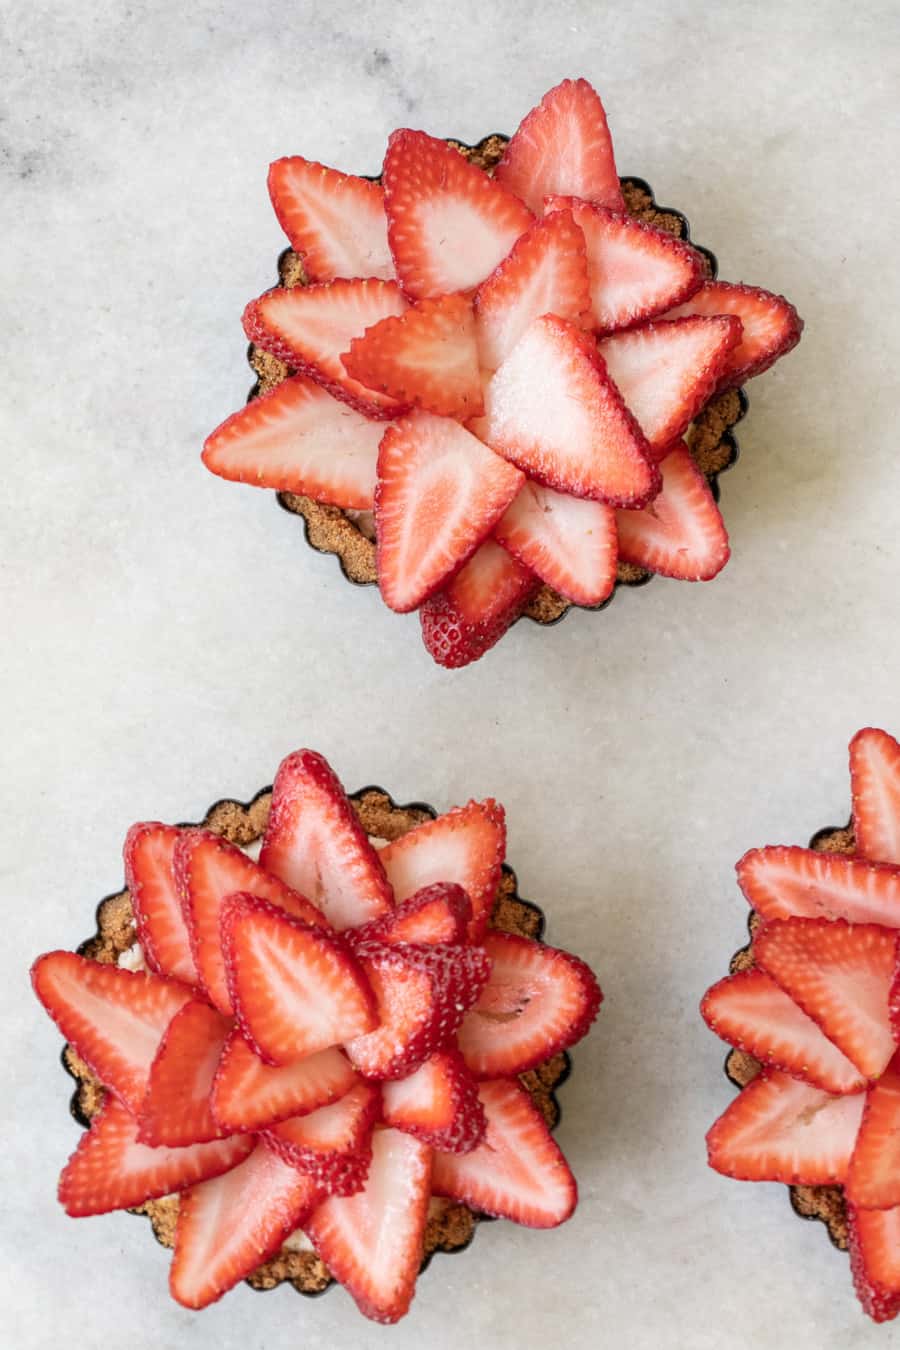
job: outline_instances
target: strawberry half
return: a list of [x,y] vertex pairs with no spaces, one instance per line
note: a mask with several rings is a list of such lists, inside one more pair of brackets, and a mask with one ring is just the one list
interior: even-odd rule
[[896,1051],[889,1014],[888,999],[896,962],[897,932],[871,924],[849,924],[843,920],[794,918],[769,922],[755,936],[752,949],[755,960],[821,1028],[867,1078],[878,1078]]
[[473,424],[478,436],[536,480],[559,490],[621,506],[641,505],[654,495],[659,485],[658,472],[648,457],[650,451],[638,425],[607,373],[593,339],[575,326],[550,314],[534,320],[485,388],[485,416]]
[[615,584],[617,564],[616,512],[604,503],[564,494],[529,480],[525,482],[495,528],[493,537],[546,584],[576,604],[584,606],[599,606],[611,595]]
[[894,1319],[900,1311],[900,1208],[881,1210],[855,1209],[848,1205],[848,1232],[851,1269],[856,1293],[865,1312],[877,1323]]
[[280,765],[274,782],[270,812],[260,857],[261,866],[312,899],[337,931],[356,927],[389,911],[393,905],[393,895],[377,853],[372,847],[336,775],[321,755],[307,749],[290,754]]
[[377,454],[385,423],[368,418],[303,375],[296,375],[256,398],[226,419],[206,440],[202,455],[203,462],[212,473],[231,481],[308,496],[314,500],[348,509],[371,510],[374,502]]
[[281,911],[251,895],[230,896],[223,909],[221,931],[231,997],[243,1035],[266,1063],[282,1066],[367,1032],[377,1025],[372,991],[351,953],[333,936],[288,917]]
[[549,91],[522,121],[507,146],[496,171],[496,179],[519,197],[536,213],[540,213],[544,198],[550,195],[574,196],[617,210],[624,207],[605,110],[596,90],[584,79],[566,79]]
[[385,1084],[383,1090],[383,1119],[388,1125],[412,1134],[434,1148],[445,1152],[468,1153],[482,1142],[486,1128],[486,1116],[478,1095],[478,1086],[456,1050],[446,1050],[434,1054],[409,1076]]
[[787,1074],[766,1069],[739,1093],[706,1134],[709,1166],[724,1175],[740,1180],[773,1181],[806,1185],[824,1185],[844,1182],[865,1103],[863,1093],[831,1096]]
[[240,1163],[252,1150],[254,1141],[247,1135],[176,1148],[150,1147],[138,1139],[138,1125],[130,1111],[114,1098],[108,1096],[61,1174],[58,1195],[66,1213],[73,1217],[83,1217],[134,1207],[226,1172]]
[[479,1084],[479,1097],[487,1118],[484,1142],[467,1154],[441,1152],[434,1155],[432,1186],[433,1192],[467,1205],[481,1213],[504,1218],[534,1228],[553,1228],[569,1218],[577,1202],[577,1186],[567,1163],[526,1091],[513,1081],[501,1080]]
[[394,271],[388,243],[383,189],[378,183],[341,172],[298,156],[280,158],[270,165],[268,177],[268,189],[275,213],[293,248],[303,259],[304,270],[309,281],[326,282],[336,278],[366,278],[393,279]]
[[615,512],[619,557],[623,560],[646,568],[658,574],[681,580],[698,581],[710,580],[720,572],[730,558],[730,547],[723,519],[706,478],[697,467],[683,442],[666,455],[659,467],[662,483],[660,492],[649,504],[638,510],[622,510]]
[[509,252],[518,237],[527,229],[533,218],[525,206],[496,180],[468,161],[453,147],[423,132],[404,129],[392,133],[382,169],[390,246],[399,280],[409,298],[420,300],[452,292],[465,292],[479,285]]
[[299,1117],[286,1120],[265,1130],[265,1138],[285,1162],[308,1174],[319,1188],[332,1194],[350,1195],[362,1189],[371,1161],[371,1143],[373,1127],[380,1110],[380,1092],[377,1086],[358,1082],[346,1095],[336,1102]]
[[133,825],[127,835],[124,847],[125,877],[140,944],[147,964],[154,972],[192,984],[197,982],[197,973],[191,950],[189,933],[183,916],[174,873],[174,852],[181,830],[154,821]]
[[215,1118],[224,1131],[255,1131],[266,1125],[313,1111],[343,1097],[358,1080],[346,1057],[333,1047],[283,1066],[266,1065],[254,1052],[236,1027],[226,1043],[217,1069],[211,1095],[211,1107]]
[[859,731],[850,743],[850,768],[853,804],[853,823],[857,849],[865,857],[900,867],[900,744],[886,732],[870,727]]
[[848,1203],[859,1208],[889,1209],[900,1205],[900,1059],[896,1056],[879,1080],[869,1088],[861,1125],[845,1183],[845,1192]]
[[730,315],[740,320],[742,327],[741,340],[732,350],[718,380],[717,389],[732,387],[766,370],[781,356],[792,350],[800,340],[803,324],[794,307],[783,297],[755,287],[719,281],[707,281],[689,300],[671,311],[666,317]]
[[598,1012],[603,997],[595,977],[585,963],[570,954],[524,937],[489,931],[482,943],[491,963],[490,979],[460,1026],[458,1045],[468,1067],[480,1078],[511,1077],[532,1068],[585,1036]]
[[365,1187],[353,1196],[329,1196],[316,1208],[304,1226],[307,1235],[332,1274],[345,1286],[364,1316],[381,1323],[395,1323],[408,1311],[422,1260],[430,1194],[431,1150],[419,1141],[394,1129],[376,1129],[372,1142],[372,1159]]
[[766,920],[800,917],[840,918],[855,923],[871,923],[900,928],[900,871],[837,855],[793,846],[768,846],[748,851],[736,865],[738,883],[749,904]]
[[462,566],[491,531],[525,480],[522,474],[455,421],[419,411],[404,418],[386,431],[379,453],[375,509],[378,581],[384,601],[397,612],[411,612]]
[[196,1309],[207,1307],[279,1250],[285,1239],[301,1225],[320,1196],[312,1179],[286,1163],[262,1140],[245,1161],[224,1175],[200,1184],[181,1195],[170,1276],[170,1293],[183,1306]]
[[745,1051],[766,1065],[782,1070],[834,1095],[861,1091],[867,1082],[854,1065],[824,1034],[818,1025],[762,970],[750,969],[725,978],[710,988],[701,1002],[701,1013],[711,1030],[728,1043]]
[[54,951],[39,958],[30,969],[34,992],[69,1043],[102,1082],[137,1116],[145,1095],[150,1069],[165,1031],[174,1016],[192,999],[191,990],[167,978],[144,972],[133,972],[111,965],[98,963],[67,951]]
[[465,942],[467,929],[472,916],[471,903],[465,889],[454,883],[438,882],[423,887],[388,914],[348,934],[348,939],[351,943],[375,941],[385,943],[461,944]]
[[182,1146],[214,1140],[226,1133],[211,1113],[210,1098],[213,1082],[231,1022],[202,1001],[192,1001],[184,1006],[174,1017],[166,1030],[150,1069],[148,1085],[139,1120],[141,1141],[152,1146]]
[[448,584],[423,604],[419,612],[424,645],[436,662],[448,669],[459,668],[477,660],[498,642],[523,612],[540,585],[539,578],[492,540],[486,540]]

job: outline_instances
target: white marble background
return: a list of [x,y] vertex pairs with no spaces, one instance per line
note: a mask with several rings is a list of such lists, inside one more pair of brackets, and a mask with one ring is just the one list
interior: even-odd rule
[[[197,1347],[518,1347],[854,1348],[887,1344],[892,1332],[867,1325],[851,1296],[848,1268],[820,1227],[794,1219],[783,1188],[730,1183],[705,1169],[703,1131],[730,1098],[719,1045],[699,1021],[696,1002],[742,940],[746,912],[731,867],[749,845],[799,841],[848,814],[845,744],[867,722],[900,728],[897,219],[898,8],[895,2],[553,4],[529,16],[513,1],[320,4],[6,0],[1,21],[2,358],[4,689],[2,1032],[5,1067],[0,1155],[0,1339],[16,1350]],[[166,1297],[166,1255],[127,1214],[74,1223],[55,1205],[55,1174],[76,1141],[55,1031],[28,991],[27,966],[39,950],[76,943],[90,931],[96,899],[121,884],[120,841],[135,818],[195,819],[216,796],[253,794],[286,751],[305,743],[325,751],[351,788],[371,781],[442,806],[490,792],[505,801],[522,892],[548,908],[550,939],[581,952],[598,968],[608,998],[593,1036],[577,1051],[559,1136],[581,1180],[582,1204],[573,1222],[549,1236],[493,1224],[465,1255],[434,1261],[407,1321],[389,1332],[362,1322],[341,1290],[309,1303],[285,1288],[262,1299],[244,1287],[199,1316]],[[303,544],[300,525],[265,496],[211,479],[197,460],[203,435],[242,400],[250,384],[239,318],[244,301],[270,284],[282,239],[264,191],[269,160],[296,152],[363,173],[377,170],[388,131],[401,124],[468,139],[512,126],[549,85],[575,73],[591,77],[605,97],[622,171],[644,175],[719,255],[722,275],[786,291],[808,321],[801,349],[753,386],[740,463],[722,484],[735,557],[710,587],[660,581],[546,632],[525,623],[479,666],[448,675],[426,657],[414,618],[398,619]]]

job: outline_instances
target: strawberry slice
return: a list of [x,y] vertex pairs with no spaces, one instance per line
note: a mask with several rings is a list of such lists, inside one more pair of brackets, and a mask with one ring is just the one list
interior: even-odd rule
[[326,928],[327,922],[315,906],[266,871],[234,845],[208,829],[183,830],[175,851],[175,873],[191,938],[200,984],[218,1010],[228,1016],[233,1010],[221,946],[220,921],[223,903],[229,895],[239,892],[255,895],[305,923]]
[[361,1190],[370,1167],[372,1131],[381,1106],[379,1087],[359,1082],[340,1100],[309,1113],[274,1125],[264,1131],[265,1138],[285,1162],[308,1174],[321,1189],[332,1194],[349,1195]]
[[862,1115],[864,1100],[863,1093],[832,1096],[787,1074],[766,1069],[737,1095],[706,1135],[709,1165],[724,1175],[740,1180],[785,1182],[790,1184],[819,1185],[841,1183],[845,1178]]
[[706,479],[697,467],[685,444],[681,444],[667,454],[660,465],[662,487],[657,497],[641,510],[619,510],[616,515],[619,558],[675,579],[694,581],[710,580],[720,572],[730,557],[729,541],[721,514]]
[[304,495],[321,502],[349,509],[371,510],[373,506],[378,448],[385,423],[366,417],[303,375],[296,375],[258,397],[230,416],[206,439],[201,459],[210,471],[227,480]]
[[850,767],[853,802],[853,822],[857,849],[864,857],[900,866],[900,744],[885,731],[869,727],[858,732],[850,743]]
[[793,349],[800,340],[803,324],[793,305],[783,297],[755,287],[719,281],[708,281],[688,300],[665,316],[672,319],[689,316],[731,315],[740,320],[742,325],[741,341],[732,349],[717,384],[717,389],[733,387],[766,370],[781,356]]
[[470,299],[453,293],[418,302],[400,316],[385,318],[354,340],[342,358],[347,373],[367,387],[443,416],[464,419],[482,413],[483,405],[474,316]]
[[659,486],[658,472],[648,457],[650,451],[640,429],[607,374],[592,337],[562,319],[548,314],[534,320],[485,388],[485,416],[472,425],[480,437],[532,477],[560,490],[622,506],[636,506],[652,498]]
[[418,300],[473,289],[490,274],[533,220],[525,205],[481,169],[469,163],[455,148],[420,131],[401,129],[391,134],[384,162],[383,175],[389,241],[398,278],[408,297]]
[[167,975],[190,984],[196,983],[198,978],[191,950],[189,933],[183,917],[174,872],[174,850],[181,832],[178,828],[155,822],[133,824],[127,835],[124,847],[125,877],[140,944],[147,964],[156,974]]
[[138,1126],[130,1111],[113,1097],[107,1097],[61,1174],[58,1195],[66,1213],[73,1217],[83,1217],[134,1207],[226,1172],[241,1162],[253,1149],[253,1139],[246,1135],[178,1148],[153,1148],[138,1140]]
[[877,1083],[869,1088],[861,1125],[845,1183],[846,1198],[849,1203],[860,1208],[889,1209],[900,1205],[900,1059],[896,1055]]
[[705,275],[705,263],[701,254],[666,231],[655,228],[631,216],[566,197],[552,197],[545,200],[545,212],[569,211],[584,235],[589,282],[591,326],[601,333],[610,333],[660,316],[699,290]]
[[343,1097],[358,1080],[347,1059],[337,1048],[332,1047],[284,1066],[268,1066],[256,1055],[236,1027],[226,1042],[216,1073],[211,1094],[211,1107],[215,1118],[224,1131],[255,1131],[266,1125],[313,1111]]
[[212,1115],[210,1100],[213,1082],[231,1022],[202,1001],[192,1001],[184,1006],[174,1017],[167,1028],[150,1069],[147,1092],[140,1114],[140,1140],[152,1146],[177,1147],[214,1140],[226,1133]]
[[731,354],[741,340],[740,320],[724,316],[696,316],[655,322],[601,340],[598,347],[608,373],[643,432],[656,459],[662,459],[716,390]]
[[405,1077],[454,1036],[467,1009],[476,1001],[490,974],[490,962],[482,948],[419,944],[392,945],[369,943],[356,946],[356,955],[377,1000],[377,1029],[345,1040],[345,1048],[354,1067],[366,1078],[382,1080]]
[[851,1269],[856,1293],[865,1312],[877,1323],[893,1320],[900,1311],[900,1208],[881,1210],[855,1209],[848,1205],[848,1232]]
[[480,1078],[511,1077],[532,1068],[581,1039],[593,1023],[602,1000],[600,988],[590,968],[576,956],[524,937],[490,931],[482,942],[492,965],[490,979],[461,1025],[457,1044],[469,1068]]
[[145,972],[132,972],[113,965],[102,964],[67,951],[55,951],[39,957],[30,970],[35,993],[68,1042],[102,1082],[137,1116],[146,1093],[149,1072],[162,1038],[173,1017],[192,999],[191,990],[169,979]]
[[374,941],[384,943],[465,944],[468,925],[472,916],[471,903],[465,889],[454,883],[437,882],[423,887],[387,915],[347,934],[351,944]]
[[494,529],[494,538],[524,565],[560,594],[580,605],[597,607],[609,597],[615,585],[617,561],[617,536],[614,510],[604,503],[564,494],[529,480],[523,486]]
[[174,1299],[187,1308],[199,1309],[210,1305],[279,1250],[285,1239],[302,1224],[320,1197],[312,1178],[284,1163],[265,1141],[260,1141],[248,1158],[226,1174],[193,1187],[181,1196],[170,1275],[170,1291]]
[[268,189],[276,215],[293,248],[303,259],[304,270],[309,281],[326,282],[336,278],[366,278],[393,279],[394,271],[388,243],[383,189],[378,183],[341,172],[298,156],[280,158],[270,165],[268,177]]
[[736,866],[738,882],[746,899],[764,920],[803,917],[842,918],[854,923],[871,923],[900,928],[900,871],[833,854],[792,846],[768,846],[748,851]]
[[437,663],[447,668],[459,668],[477,660],[499,641],[522,613],[540,585],[539,578],[491,539],[484,542],[448,584],[423,604],[419,612],[424,645]]
[[396,283],[369,279],[341,279],[326,283],[286,289],[278,286],[247,305],[242,320],[248,339],[322,385],[331,394],[369,417],[389,419],[403,410],[397,402],[362,385],[348,374],[341,359],[353,339],[387,316],[401,314],[407,305]]
[[292,887],[313,899],[337,931],[357,926],[391,910],[394,899],[382,865],[333,771],[321,755],[309,750],[300,750],[288,756],[280,765],[274,783],[270,813],[260,857],[261,865]]
[[376,1130],[372,1142],[372,1160],[366,1185],[354,1196],[329,1196],[315,1210],[304,1226],[308,1237],[334,1277],[345,1286],[365,1316],[380,1323],[396,1323],[407,1311],[414,1295],[416,1279],[422,1260],[430,1194],[431,1150],[421,1142],[393,1129]]
[[522,474],[455,421],[419,411],[407,416],[386,431],[379,453],[375,508],[378,578],[383,599],[394,611],[409,612],[440,587],[467,560],[493,528],[525,480]]
[[549,91],[537,106],[528,113],[509,142],[496,171],[496,179],[519,197],[536,213],[540,213],[544,198],[549,195],[570,195],[617,210],[624,207],[605,110],[596,90],[584,79],[566,79]]
[[285,1065],[367,1032],[377,1025],[372,991],[352,954],[335,937],[292,918],[266,902],[241,893],[226,900],[221,919],[222,944],[232,1001],[242,1033],[262,1059],[273,1065]]
[[568,211],[559,211],[550,217],[534,223],[517,241],[511,252],[479,287],[475,297],[479,354],[482,367],[489,372],[495,371],[511,352],[534,319],[550,312],[560,318],[576,321],[591,306],[584,236]]
[[398,900],[403,901],[421,890],[440,881],[457,883],[467,893],[473,910],[467,939],[471,942],[479,941],[493,909],[506,849],[505,815],[501,805],[490,798],[482,802],[471,801],[413,829],[381,850],[380,857]]
[[896,1050],[890,1022],[888,999],[896,962],[897,932],[872,924],[849,924],[843,920],[793,918],[768,922],[753,941],[753,958],[821,1028],[827,1037],[869,1078],[880,1077]]
[[865,1080],[853,1064],[824,1034],[817,1024],[762,970],[752,969],[739,972],[720,981],[707,992],[701,1003],[701,1013],[712,1031],[730,1044],[747,1052],[766,1065],[780,1069],[834,1095],[857,1092],[866,1086]]
[[437,1150],[455,1153],[468,1153],[482,1142],[486,1128],[486,1116],[478,1095],[478,1086],[456,1050],[444,1050],[433,1055],[408,1077],[386,1083],[383,1089],[383,1119],[388,1125],[414,1135]]
[[445,1152],[435,1153],[432,1184],[433,1193],[461,1202],[481,1213],[506,1218],[532,1228],[553,1228],[569,1218],[577,1202],[577,1186],[565,1159],[527,1093],[514,1081],[498,1080],[479,1084],[479,1097],[486,1116],[485,1138],[478,1147],[465,1155]]

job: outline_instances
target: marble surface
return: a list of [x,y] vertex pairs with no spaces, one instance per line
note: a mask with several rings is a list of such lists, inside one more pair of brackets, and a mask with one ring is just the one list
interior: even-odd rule
[[[703,1131],[730,1098],[720,1047],[698,1019],[697,1000],[744,937],[745,909],[731,867],[748,846],[797,841],[849,814],[845,744],[866,722],[900,728],[897,673],[900,488],[896,434],[898,178],[882,176],[897,156],[897,5],[885,2],[556,4],[527,19],[512,0],[324,5],[6,1],[2,23],[2,331],[4,742],[2,1019],[4,1058],[0,1304],[18,1350],[52,1347],[317,1347],[594,1346],[861,1350],[888,1340],[857,1311],[846,1265],[820,1227],[794,1218],[783,1188],[730,1183],[705,1169]],[[407,1321],[390,1332],[363,1322],[342,1290],[308,1303],[285,1288],[262,1299],[244,1287],[201,1316],[180,1309],[166,1297],[166,1255],[127,1214],[74,1223],[55,1204],[55,1173],[77,1140],[55,1031],[28,992],[27,966],[39,950],[76,944],[91,928],[96,899],[120,885],[122,835],[135,818],[194,819],[218,795],[247,796],[269,780],[281,755],[304,743],[324,750],[351,788],[376,779],[398,796],[447,805],[488,792],[505,801],[522,892],[547,907],[550,939],[579,951],[598,969],[608,998],[594,1033],[577,1051],[559,1136],[581,1181],[582,1205],[570,1225],[543,1236],[496,1223],[464,1255],[433,1262]],[[586,74],[604,93],[622,171],[644,175],[719,255],[722,275],[789,293],[808,322],[801,348],[751,388],[740,463],[722,483],[734,560],[711,587],[660,581],[546,632],[524,622],[487,660],[459,674],[439,671],[421,648],[415,618],[398,619],[303,544],[300,525],[266,496],[212,480],[197,461],[203,435],[242,400],[250,384],[239,318],[243,303],[271,283],[282,239],[264,191],[268,161],[294,151],[359,172],[376,171],[389,130],[403,124],[470,139],[514,124],[545,89],[567,74]]]

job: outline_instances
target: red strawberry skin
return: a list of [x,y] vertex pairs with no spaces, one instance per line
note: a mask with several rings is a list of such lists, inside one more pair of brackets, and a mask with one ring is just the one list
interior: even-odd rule
[[482,1142],[486,1129],[486,1117],[478,1093],[478,1084],[467,1068],[461,1055],[456,1050],[444,1050],[433,1055],[408,1077],[385,1084],[383,1088],[383,1118],[386,1124],[409,1133],[438,1150],[457,1153],[469,1153]]
[[374,1124],[380,1113],[381,1101],[379,1088],[374,1084],[357,1083],[346,1096],[336,1102],[306,1115],[289,1119],[266,1129],[263,1136],[284,1161],[309,1175],[318,1187],[331,1194],[349,1195],[361,1190],[367,1177],[372,1155],[371,1141]]
[[900,1205],[900,1061],[896,1056],[881,1078],[869,1088],[861,1125],[846,1179],[845,1193],[848,1203],[860,1208],[888,1209]]
[[854,923],[871,923],[900,927],[900,871],[894,868],[876,866],[865,861],[793,846],[768,846],[747,852],[736,865],[738,883],[749,904],[765,921],[798,917],[842,918]]
[[420,619],[424,645],[438,665],[457,670],[479,659],[498,642],[521,615],[541,584],[537,576],[494,541],[490,539],[485,541],[449,583],[421,606]]
[[174,872],[174,852],[181,830],[156,822],[144,822],[132,826],[127,835],[124,849],[125,875],[139,940],[148,966],[156,973],[169,976],[187,983],[196,983],[197,973],[191,949],[189,933],[183,917]]
[[421,888],[391,912],[347,934],[351,946],[372,941],[389,944],[402,943],[424,943],[465,944],[468,926],[472,916],[472,907],[467,892],[455,883],[437,882]]
[[309,281],[324,282],[337,278],[373,277],[388,280],[393,278],[394,271],[388,243],[383,191],[379,184],[294,156],[276,160],[269,168],[268,187],[275,213],[293,248],[303,258],[304,270]]
[[223,1132],[254,1131],[271,1124],[318,1109],[344,1096],[358,1080],[345,1056],[337,1048],[330,1048],[285,1066],[270,1066],[261,1061],[236,1027],[226,1042],[216,1072],[211,1095],[211,1109]]
[[793,349],[799,342],[804,325],[793,305],[783,297],[755,287],[719,281],[707,281],[691,298],[671,311],[666,317],[730,315],[739,319],[742,325],[741,340],[731,352],[717,383],[717,390],[736,386],[768,369],[778,359]]
[[225,1133],[212,1114],[210,1100],[213,1082],[232,1022],[198,999],[187,1004],[172,1019],[163,1037],[150,1070],[147,1092],[140,1114],[140,1140],[152,1146],[181,1146],[206,1142],[220,1137]]
[[708,581],[718,575],[730,558],[730,546],[724,522],[707,480],[696,465],[686,446],[682,443],[667,454],[660,465],[661,489],[657,497],[641,510],[618,510],[615,517],[619,559],[671,578],[689,581]]
[[850,743],[850,765],[853,805],[853,822],[857,849],[866,858],[900,867],[900,744],[885,731],[869,727],[859,731]]
[[900,1310],[900,1209],[874,1210],[857,1209],[848,1204],[848,1232],[851,1269],[856,1292],[864,1311],[877,1323],[893,1320]]

